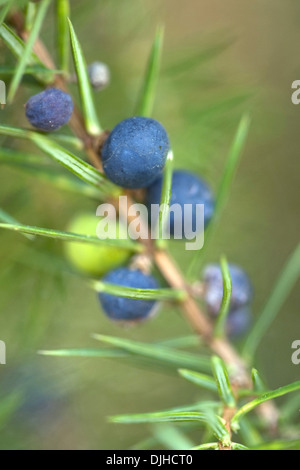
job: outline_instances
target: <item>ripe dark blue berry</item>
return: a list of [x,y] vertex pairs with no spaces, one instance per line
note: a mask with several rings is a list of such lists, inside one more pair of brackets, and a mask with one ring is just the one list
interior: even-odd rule
[[[219,312],[223,295],[223,280],[220,265],[216,264],[208,264],[203,271],[204,293],[204,300],[210,313],[216,316]],[[232,291],[230,309],[234,310],[247,304],[252,300],[253,295],[253,291],[251,283],[247,274],[242,268],[234,264],[229,264],[229,270],[232,282]]]
[[[213,215],[215,205],[214,196],[210,187],[199,177],[185,170],[175,170],[173,173],[170,206],[177,204],[181,207],[181,211],[177,212],[170,211],[170,236],[176,232],[176,237],[180,238],[184,238],[185,227],[188,225],[192,228],[193,232],[197,231],[196,218],[197,218],[196,205],[204,204],[204,224],[207,225]],[[151,204],[160,204],[163,179],[161,175],[152,185],[147,188],[146,201],[149,214],[151,209]],[[191,210],[187,207],[184,205],[191,205]]]
[[226,326],[227,334],[230,338],[236,338],[242,335],[247,332],[251,324],[252,318],[251,311],[247,305],[230,311],[227,318],[227,322]]
[[26,116],[30,123],[37,129],[48,132],[54,131],[68,123],[73,111],[73,102],[71,97],[69,94],[62,91],[60,89],[52,88],[53,89],[48,89],[31,97],[26,104]]
[[102,151],[102,159],[104,172],[111,181],[120,186],[127,188],[140,188],[145,187],[152,183],[161,173],[164,167],[168,152],[170,147],[168,136],[164,128],[158,121],[144,117],[134,117],[123,120],[116,125],[105,142]]
[[[117,321],[134,322],[146,319],[150,315],[155,311],[156,302],[147,300],[125,298],[105,293],[99,293],[99,299],[104,313],[111,319]],[[113,284],[126,287],[151,289],[155,289],[159,287],[157,282],[153,276],[144,273],[137,269],[130,269],[126,267],[122,267],[112,271],[103,278],[103,281]]]

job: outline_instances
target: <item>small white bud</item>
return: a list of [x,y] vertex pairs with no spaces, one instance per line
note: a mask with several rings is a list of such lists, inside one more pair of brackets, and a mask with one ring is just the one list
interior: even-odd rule
[[96,90],[101,90],[108,86],[110,82],[110,71],[107,65],[101,62],[96,61],[98,62],[94,62],[88,66],[88,73],[91,85]]

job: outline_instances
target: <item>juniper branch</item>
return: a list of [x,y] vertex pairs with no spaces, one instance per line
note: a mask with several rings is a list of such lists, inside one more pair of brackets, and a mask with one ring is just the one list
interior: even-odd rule
[[[212,324],[194,298],[192,290],[186,281],[182,272],[168,252],[164,250],[155,248],[149,236],[147,240],[139,240],[147,246],[147,256],[154,261],[157,267],[169,285],[174,288],[185,290],[187,295],[179,304],[185,318],[192,328],[205,342],[207,347],[215,354],[221,357],[230,367],[232,371],[231,381],[237,393],[239,389],[252,387],[251,375],[247,365],[232,344],[225,338],[214,338]],[[101,148],[109,132],[105,131],[98,136],[91,136],[87,133],[82,116],[78,108],[74,106],[74,111],[69,124],[73,132],[83,143],[85,151],[91,163],[102,172],[101,156]],[[278,412],[273,402],[265,402],[257,410],[271,431],[276,430],[278,418]],[[41,40],[37,38],[33,49],[36,55],[46,67],[56,71],[57,67],[47,49]],[[20,11],[15,11],[9,18],[10,23],[14,26],[19,36],[26,42],[28,35],[25,29],[24,19]],[[54,80],[51,85],[68,92],[68,87],[64,76],[59,74],[54,76]],[[225,406],[223,415],[227,428],[230,432],[230,425],[232,409],[228,413]],[[131,200],[136,191],[126,191],[130,205]],[[117,208],[117,201],[111,201]],[[221,446],[220,449],[227,450]]]

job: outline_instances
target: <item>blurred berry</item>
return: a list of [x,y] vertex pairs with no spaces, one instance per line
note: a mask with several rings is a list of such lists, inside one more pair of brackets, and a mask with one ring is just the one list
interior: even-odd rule
[[61,384],[57,382],[58,376],[55,375],[55,371],[48,368],[46,370],[39,366],[31,360],[30,362],[11,366],[10,368],[2,378],[2,388],[7,396],[13,393],[18,397],[14,411],[13,420],[18,423],[23,427],[37,428],[40,433],[46,433],[50,431],[50,426],[54,425],[58,426],[63,412],[67,404],[67,393],[65,389],[62,389]]
[[[214,197],[212,191],[206,182],[196,175],[184,170],[176,170],[173,172],[172,183],[171,198],[170,205],[177,204],[181,207],[181,212],[176,212],[170,211],[170,235],[173,236],[176,232],[176,238],[184,238],[186,230],[198,231],[196,223],[197,216],[196,205],[204,204],[204,224],[206,227],[213,215],[214,209]],[[152,204],[160,204],[163,179],[161,175],[154,183],[147,188],[146,195],[146,202],[150,217]],[[188,204],[191,205],[191,208],[183,207]],[[157,223],[153,219],[151,223]]]
[[249,306],[244,306],[231,311],[230,311],[227,318],[227,323],[226,328],[228,337],[233,338],[239,337],[246,333],[249,329],[251,325],[252,316]]
[[[203,297],[208,309],[211,314],[216,315],[219,313],[223,295],[223,282],[221,268],[219,264],[209,264],[204,269],[203,273],[204,293]],[[241,267],[230,263],[229,266],[229,270],[232,282],[232,291],[230,309],[234,310],[249,303],[252,299],[253,295],[253,291],[251,283],[247,274]]]

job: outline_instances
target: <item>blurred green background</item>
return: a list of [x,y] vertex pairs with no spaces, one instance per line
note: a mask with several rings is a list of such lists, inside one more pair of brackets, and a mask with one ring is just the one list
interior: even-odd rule
[[[165,43],[154,117],[162,122],[169,132],[177,167],[189,168],[206,178],[214,189],[218,187],[228,150],[241,114],[249,109],[252,119],[250,137],[222,217],[202,261],[217,261],[224,252],[230,261],[240,264],[248,271],[255,289],[254,316],[259,314],[287,258],[297,244],[299,237],[299,182],[300,108],[291,103],[291,83],[299,78],[300,4],[295,0],[199,0],[180,1],[176,0],[73,0],[71,17],[88,61],[100,60],[110,65],[112,78],[110,87],[96,95],[100,118],[104,128],[110,128],[122,119],[132,115],[156,27],[160,22],[165,24]],[[114,414],[152,411],[188,403],[199,398],[199,391],[178,377],[147,369],[138,369],[123,361],[103,359],[62,359],[36,356],[37,349],[98,346],[90,336],[94,332],[130,338],[140,341],[157,341],[190,333],[190,328],[176,310],[166,306],[155,319],[130,330],[125,330],[107,320],[101,313],[96,296],[81,278],[68,272],[62,258],[62,245],[58,242],[41,239],[33,243],[16,234],[1,231],[0,258],[0,338],[7,344],[7,365],[0,366],[1,396],[27,389],[28,404],[8,419],[1,430],[0,448],[59,449],[125,449],[149,434],[147,426],[124,427],[107,423],[107,416]],[[0,206],[22,222],[33,225],[63,229],[74,214],[85,209],[95,210],[98,203],[57,189],[28,175],[24,172],[1,164]],[[271,388],[299,379],[299,367],[291,363],[291,343],[299,337],[299,286],[293,291],[259,349],[256,365],[264,373]],[[27,127],[23,107],[29,96],[39,90],[35,83],[26,82],[18,94],[15,103],[0,111],[1,122]],[[55,51],[55,25],[52,13],[47,19],[41,36],[51,51]],[[194,254],[171,244],[171,249],[182,267],[187,267]],[[1,138],[2,145],[29,150],[28,144]],[[1,44],[1,63],[16,63]]]

